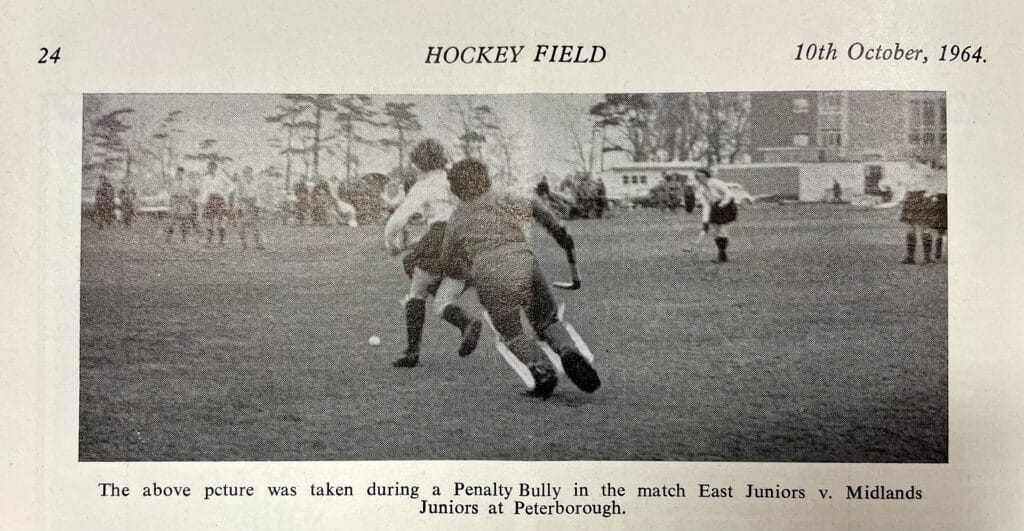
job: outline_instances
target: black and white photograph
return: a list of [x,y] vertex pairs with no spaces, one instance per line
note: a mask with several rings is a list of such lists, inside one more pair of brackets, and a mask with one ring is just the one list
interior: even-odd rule
[[86,462],[163,461],[617,461],[861,463],[945,463],[949,462],[948,257],[957,235],[947,227],[947,102],[943,91],[827,90],[720,92],[450,94],[86,93],[82,96],[81,177],[69,176],[66,186],[81,187],[78,461]]

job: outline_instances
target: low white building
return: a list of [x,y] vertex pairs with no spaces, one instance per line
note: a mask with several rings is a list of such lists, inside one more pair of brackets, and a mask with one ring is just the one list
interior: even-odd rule
[[[842,198],[847,201],[866,196],[877,196],[880,192],[879,183],[900,183],[908,181],[915,172],[926,170],[925,166],[904,161],[862,161],[858,162],[804,162],[748,163],[721,165],[714,168],[715,175],[722,181],[740,183],[753,197],[767,197],[788,198],[806,202],[829,201],[833,199],[836,183],[842,190]],[[605,185],[608,198],[614,200],[633,200],[647,195],[651,189],[663,182],[677,180],[684,183],[704,164],[694,161],[622,163],[598,173]]]
[[667,181],[676,181],[685,183],[688,178],[692,177],[696,169],[703,167],[701,163],[693,161],[677,161],[673,162],[653,162],[625,163],[619,164],[598,173],[605,185],[608,199],[621,201],[635,199],[645,196],[657,185]]

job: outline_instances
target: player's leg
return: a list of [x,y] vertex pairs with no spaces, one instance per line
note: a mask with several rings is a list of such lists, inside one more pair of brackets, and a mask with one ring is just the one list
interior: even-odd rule
[[438,281],[437,277],[419,268],[415,268],[412,273],[412,280],[409,293],[403,303],[405,311],[407,338],[407,345],[402,357],[397,359],[392,363],[396,367],[403,367],[410,368],[418,365],[420,347],[426,314],[426,301],[432,284]]
[[255,248],[262,251],[264,248],[261,231],[262,217],[261,207],[253,207],[251,213],[251,225]]
[[577,340],[583,341],[560,317],[557,304],[550,290],[549,285],[538,265],[534,264],[531,280],[532,291],[529,302],[525,307],[527,317],[540,339],[548,344],[559,357],[566,375],[578,387],[587,392],[594,392],[601,386],[600,378],[590,362],[583,354]]
[[932,262],[932,251],[933,237],[932,230],[928,227],[922,226],[918,229],[921,235],[922,253],[922,264],[928,264]]
[[718,252],[717,261],[720,263],[728,262],[727,250],[729,243],[729,238],[726,227],[730,223],[736,220],[738,216],[738,208],[735,201],[731,201],[722,207],[713,204],[710,222],[714,231],[714,238]]
[[206,222],[207,239],[206,246],[212,246],[217,225],[216,220],[216,201],[215,197],[208,198],[208,200],[204,208],[203,216]]
[[726,226],[713,224],[711,228],[716,246],[718,250],[717,261],[721,263],[728,262],[727,250],[729,243],[729,238]]
[[921,215],[921,193],[917,192],[909,192],[904,200],[900,220],[905,223],[907,227],[906,238],[906,255],[902,262],[904,264],[915,264],[917,241],[920,234],[919,219]]
[[525,366],[534,382],[533,388],[528,391],[527,395],[546,399],[552,394],[558,383],[557,373],[553,365],[530,335],[523,330],[520,318],[520,308],[509,304],[507,299],[492,297],[485,290],[480,294],[481,302],[486,308],[499,335],[500,340],[520,363]]
[[936,208],[932,226],[936,230],[935,251],[935,261],[940,262],[943,254],[943,244],[948,224],[947,195],[942,193],[936,195]]
[[250,224],[249,215],[248,211],[244,211],[240,214],[240,218],[238,221],[239,236],[240,242],[242,249],[247,249],[248,247],[246,239],[246,234]]
[[904,264],[914,264],[916,263],[915,259],[916,251],[918,226],[910,225],[906,234],[906,255],[902,262]]
[[354,228],[359,226],[356,218],[357,212],[353,205],[352,205],[347,202],[338,200],[337,205],[337,211],[341,218],[345,219],[348,226]]
[[470,355],[476,348],[482,329],[483,324],[481,320],[472,318],[456,302],[459,297],[465,290],[465,281],[446,277],[441,282],[435,295],[434,304],[434,311],[446,321],[459,329],[462,335],[462,339],[459,350],[459,356],[464,357]]
[[527,366],[514,355],[506,344],[502,340],[487,311],[483,309],[482,314],[482,318],[489,326],[496,335],[495,346],[499,353],[506,362],[516,373],[521,379],[526,386],[528,390],[532,391],[536,385],[535,381]]
[[228,223],[228,218],[230,214],[226,202],[221,202],[217,218],[218,246],[224,246],[226,237],[226,227]]

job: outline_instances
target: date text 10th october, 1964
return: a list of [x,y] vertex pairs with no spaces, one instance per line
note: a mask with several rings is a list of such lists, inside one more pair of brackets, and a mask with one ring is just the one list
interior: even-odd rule
[[[825,43],[798,43],[794,60],[799,61],[836,61],[842,58],[854,61],[913,62],[928,64],[929,56],[923,48],[910,47],[900,43],[884,44],[855,42],[845,47],[845,53],[841,55],[839,46],[832,42]],[[976,63],[982,64],[987,62],[982,53],[982,46],[955,44],[943,44],[934,51],[933,57],[937,57],[939,62]]]

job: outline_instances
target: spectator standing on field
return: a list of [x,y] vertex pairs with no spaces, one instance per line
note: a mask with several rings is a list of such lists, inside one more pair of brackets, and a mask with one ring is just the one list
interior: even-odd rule
[[170,243],[174,232],[175,226],[179,227],[182,243],[186,243],[189,229],[192,224],[192,219],[194,203],[189,185],[186,181],[185,171],[183,167],[178,167],[173,180],[168,191],[170,199],[170,222],[165,230],[167,243]]
[[207,245],[212,247],[216,231],[218,238],[218,245],[223,246],[225,241],[226,233],[226,223],[229,212],[228,199],[234,191],[234,187],[231,181],[222,173],[217,173],[218,165],[215,161],[209,161],[207,168],[207,172],[203,177],[201,184],[201,202],[205,205],[203,216],[207,223]]
[[114,197],[114,189],[106,176],[102,176],[95,193],[95,206],[94,219],[101,229],[106,225],[109,226],[113,223],[115,215],[114,210],[115,206]]
[[130,227],[135,217],[135,207],[136,191],[130,182],[124,184],[124,185],[118,193],[118,197],[120,201],[120,206],[122,213],[122,220],[127,227]]
[[920,240],[922,251],[921,256],[923,265],[932,262],[933,241],[941,250],[941,235],[937,235],[936,231],[941,229],[941,234],[945,233],[946,220],[944,184],[934,177],[932,169],[919,162],[911,165],[911,175],[906,184],[900,220],[908,226],[905,243],[906,253],[902,264],[915,264],[917,244]]
[[263,199],[264,193],[260,179],[255,175],[252,167],[246,165],[244,169],[236,191],[236,197],[238,198],[240,239],[243,249],[247,248],[247,233],[252,232],[254,245],[257,249],[264,250],[261,232],[261,219],[264,203]]

